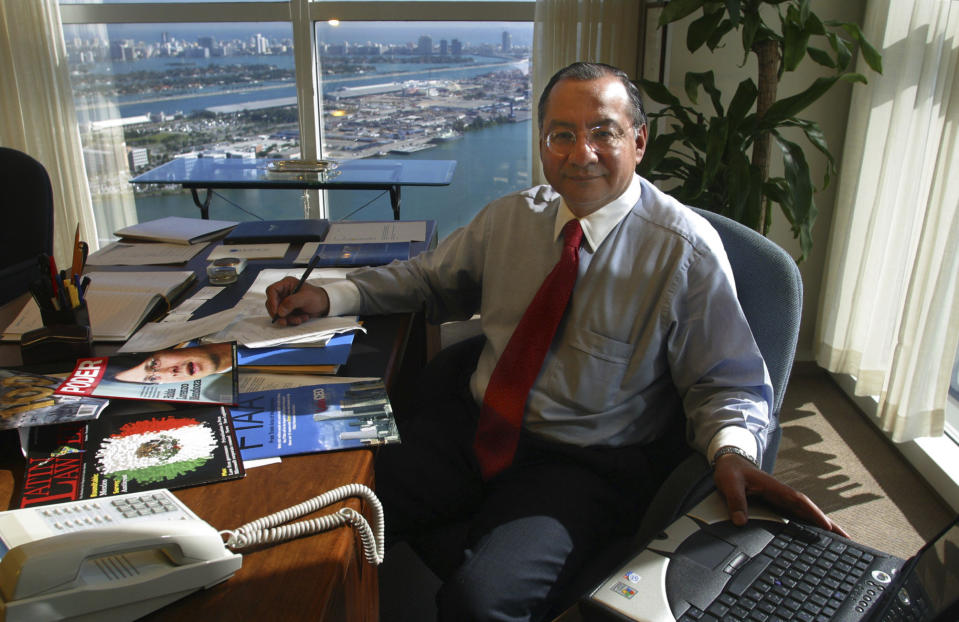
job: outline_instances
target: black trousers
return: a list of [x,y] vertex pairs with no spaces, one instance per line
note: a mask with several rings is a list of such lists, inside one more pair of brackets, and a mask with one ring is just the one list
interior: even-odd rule
[[472,448],[479,410],[468,389],[466,375],[451,386],[429,388],[413,416],[398,421],[402,444],[380,447],[376,461],[376,492],[384,506],[388,543],[407,539],[419,550],[442,557],[436,546],[445,549],[449,572],[437,598],[440,620],[539,620],[545,615],[565,585],[590,555],[617,535],[624,535],[635,529],[653,494],[680,458],[673,449],[661,445],[641,447],[582,447],[551,442],[523,434],[513,465],[489,481],[483,482]]

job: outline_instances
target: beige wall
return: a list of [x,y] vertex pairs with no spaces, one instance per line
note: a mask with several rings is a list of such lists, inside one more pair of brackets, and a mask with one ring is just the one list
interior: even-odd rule
[[[674,93],[681,92],[685,73],[689,71],[715,71],[718,87],[727,97],[723,104],[727,104],[739,82],[748,77],[756,81],[755,56],[751,54],[744,66],[740,67],[742,60],[741,44],[735,34],[727,35],[727,47],[711,52],[705,47],[691,55],[685,45],[686,28],[692,17],[669,27],[668,84]],[[813,360],[813,342],[823,268],[835,200],[836,180],[835,176],[827,188],[816,193],[814,198],[819,214],[814,227],[813,237],[814,247],[808,259],[800,265],[804,286],[804,307],[796,360]],[[842,163],[841,157],[852,86],[843,81],[800,115],[820,124],[837,164],[848,166],[856,163]],[[861,24],[867,0],[846,0],[839,2],[828,0],[813,0],[812,8],[823,20],[834,19]],[[820,75],[827,75],[827,70],[807,59],[799,70],[784,75],[777,94],[781,98],[801,91]],[[798,241],[793,238],[785,217],[774,207],[770,237],[794,256],[799,254]],[[826,160],[810,145],[806,152],[817,188],[821,187]],[[781,164],[774,161],[771,175],[782,175]],[[792,138],[803,147],[809,144],[800,133]],[[779,25],[774,13],[766,21]],[[773,147],[774,157],[779,150]],[[707,99],[701,96],[700,103]]]

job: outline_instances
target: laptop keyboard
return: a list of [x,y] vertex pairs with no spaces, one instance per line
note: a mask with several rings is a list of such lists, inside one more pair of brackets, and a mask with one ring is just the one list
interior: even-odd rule
[[802,622],[824,622],[831,619],[875,559],[872,554],[842,542],[821,537],[819,533],[791,522],[762,551],[739,569],[720,595],[704,610],[692,607],[684,613],[678,622],[782,622],[794,620]]

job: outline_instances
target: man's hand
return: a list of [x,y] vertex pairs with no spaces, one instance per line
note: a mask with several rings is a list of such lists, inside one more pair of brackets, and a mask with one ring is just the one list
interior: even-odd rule
[[298,325],[312,318],[328,315],[329,310],[329,299],[325,290],[305,283],[298,293],[292,294],[300,280],[294,277],[287,277],[267,287],[266,309],[271,318],[276,318],[276,323],[283,325]]
[[734,524],[743,526],[748,518],[747,496],[758,496],[787,515],[821,527],[846,537],[847,533],[829,518],[807,496],[780,482],[771,475],[757,468],[747,460],[735,454],[727,454],[719,458],[715,463],[714,479],[717,487],[726,500],[731,518]]

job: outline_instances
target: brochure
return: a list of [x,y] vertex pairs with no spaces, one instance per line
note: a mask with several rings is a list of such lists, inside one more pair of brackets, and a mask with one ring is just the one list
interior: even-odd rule
[[198,346],[160,350],[154,352],[79,359],[74,370],[56,389],[56,393],[63,395],[163,401],[164,402],[234,404],[237,400],[237,386],[236,343],[211,343]]
[[125,239],[130,239],[181,244],[194,244],[210,240],[224,235],[240,223],[233,221],[226,221],[170,216],[162,218],[138,223],[115,231],[115,235]]
[[110,401],[106,399],[82,396],[55,395],[55,390],[63,381],[59,378],[40,375],[9,369],[0,369],[0,429],[6,429],[55,424],[97,418]]
[[241,456],[245,460],[355,448],[400,442],[399,435],[385,387],[381,380],[306,386],[241,394],[238,405],[231,410]]
[[370,242],[366,243],[320,244],[317,253],[319,259],[317,267],[343,267],[374,266],[388,264],[395,260],[406,260],[410,258],[410,242],[391,242],[377,243]]
[[98,498],[159,488],[172,489],[244,477],[245,472],[237,451],[236,437],[228,410],[220,406],[206,406],[162,412],[157,411],[130,415],[106,415],[93,421],[32,428],[27,431],[24,483],[19,503],[21,508],[73,500]]
[[333,336],[322,347],[298,347],[276,346],[265,348],[249,348],[239,345],[237,353],[237,362],[240,367],[253,366],[260,368],[273,367],[317,365],[338,366],[347,363],[354,338],[354,333],[346,333]]

